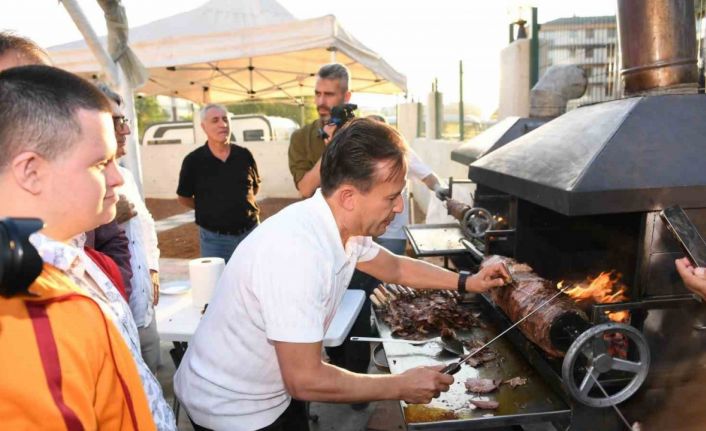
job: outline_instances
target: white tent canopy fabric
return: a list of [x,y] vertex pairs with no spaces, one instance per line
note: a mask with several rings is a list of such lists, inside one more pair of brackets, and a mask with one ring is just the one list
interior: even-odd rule
[[[305,20],[296,20],[274,0],[213,0],[197,9],[130,29],[130,45],[149,72],[149,79],[138,91],[146,95],[166,95],[184,98],[199,103],[220,103],[259,99],[282,98],[298,101],[304,96],[313,95],[314,75],[321,65],[335,61],[346,65],[351,71],[351,90],[355,92],[397,94],[406,91],[406,78],[390,66],[378,55],[364,46],[343,29],[333,15]],[[50,48],[50,54],[57,66],[85,76],[100,75],[100,66],[82,40]]]

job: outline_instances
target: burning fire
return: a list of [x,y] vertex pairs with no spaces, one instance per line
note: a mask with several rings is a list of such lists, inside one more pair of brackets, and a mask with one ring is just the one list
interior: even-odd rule
[[[613,271],[602,272],[596,278],[577,283],[571,288],[564,292],[576,302],[581,305],[593,303],[614,303],[624,301],[628,299],[625,293],[625,285],[620,281],[621,275]],[[609,319],[616,322],[627,322],[630,315],[628,311],[621,311],[607,313]],[[563,282],[559,282],[558,286],[560,289]]]

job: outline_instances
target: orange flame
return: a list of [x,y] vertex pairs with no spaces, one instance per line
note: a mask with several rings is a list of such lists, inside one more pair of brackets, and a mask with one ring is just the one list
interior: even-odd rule
[[[590,278],[583,282],[578,283],[573,287],[564,292],[570,297],[579,304],[596,303],[611,303],[622,302],[628,299],[625,293],[625,287],[620,281],[621,276],[613,271],[600,272],[602,273],[592,280]],[[630,315],[628,311],[621,311],[617,312],[607,312],[608,318],[613,321],[620,322],[627,322]]]

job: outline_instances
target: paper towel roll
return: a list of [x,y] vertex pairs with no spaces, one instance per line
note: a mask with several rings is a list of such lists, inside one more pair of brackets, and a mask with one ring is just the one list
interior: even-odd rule
[[224,269],[225,265],[224,259],[216,257],[207,257],[203,258],[194,259],[189,262],[189,275],[192,293],[192,299],[193,305],[201,311],[210,300],[220,277]]

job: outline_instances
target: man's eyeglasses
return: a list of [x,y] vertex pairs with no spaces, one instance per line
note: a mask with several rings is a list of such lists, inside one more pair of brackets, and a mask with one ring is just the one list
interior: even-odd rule
[[124,116],[112,116],[112,117],[114,124],[115,129],[120,129],[129,126],[130,122],[129,118],[128,118]]

